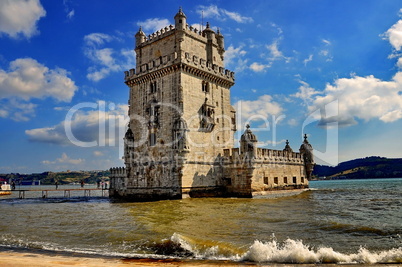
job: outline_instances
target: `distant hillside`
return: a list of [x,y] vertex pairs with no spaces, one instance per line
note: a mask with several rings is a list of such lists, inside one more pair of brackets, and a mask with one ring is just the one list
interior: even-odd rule
[[316,177],[338,178],[351,179],[376,178],[393,178],[402,177],[402,158],[391,159],[382,157],[368,157],[364,158],[358,159],[343,162],[338,165],[334,167],[322,165],[316,165],[312,174]]
[[64,172],[48,172],[28,174],[10,173],[12,174],[0,174],[0,181],[7,181],[14,180],[18,184],[19,181],[24,182],[40,181],[40,183],[45,185],[54,184],[56,181],[60,184],[80,183],[82,180],[86,183],[94,184],[102,180],[108,180],[110,173],[109,171],[68,171]]

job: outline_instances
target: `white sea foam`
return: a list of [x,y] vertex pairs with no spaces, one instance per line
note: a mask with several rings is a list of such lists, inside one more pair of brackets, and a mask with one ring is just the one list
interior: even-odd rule
[[380,252],[371,252],[364,248],[360,248],[356,254],[346,254],[334,251],[333,248],[329,248],[325,247],[315,250],[306,245],[301,241],[297,240],[287,239],[281,244],[274,240],[274,241],[267,242],[255,241],[250,247],[247,253],[243,256],[243,260],[258,262],[289,263],[358,263],[362,264],[385,263],[402,263],[402,247]]
[[402,247],[380,252],[372,252],[364,248],[360,248],[357,253],[347,254],[335,251],[330,247],[323,247],[316,249],[310,247],[299,240],[288,239],[283,242],[279,242],[275,240],[264,242],[256,240],[243,255],[236,254],[233,250],[229,255],[227,245],[224,249],[220,244],[208,247],[204,244],[197,243],[197,241],[176,233],[171,237],[171,241],[180,244],[182,248],[187,250],[193,253],[195,258],[219,260],[248,261],[262,263],[296,263],[300,264],[331,263],[367,264],[382,263],[402,263]]

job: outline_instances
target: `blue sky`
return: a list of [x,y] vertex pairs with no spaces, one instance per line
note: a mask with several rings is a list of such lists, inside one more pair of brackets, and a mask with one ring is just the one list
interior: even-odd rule
[[[208,21],[214,29],[219,28],[225,38],[225,54],[226,68],[236,72],[236,83],[231,90],[232,103],[238,111],[239,130],[235,137],[242,133],[245,123],[250,123],[262,146],[283,150],[287,138],[294,150],[298,150],[302,140],[302,133],[308,133],[310,141],[316,149],[317,160],[331,164],[355,158],[369,156],[402,157],[402,144],[400,140],[402,124],[402,3],[397,0],[325,0],[197,1],[196,5],[188,1],[86,0],[0,0],[0,138],[1,142],[0,173],[16,172],[23,173],[50,171],[107,169],[113,166],[122,166],[119,134],[124,133],[129,88],[123,83],[123,72],[135,66],[134,36],[140,25],[148,35],[174,22],[173,18],[181,5],[189,23],[196,27]],[[70,129],[74,139],[70,139],[66,129]]]

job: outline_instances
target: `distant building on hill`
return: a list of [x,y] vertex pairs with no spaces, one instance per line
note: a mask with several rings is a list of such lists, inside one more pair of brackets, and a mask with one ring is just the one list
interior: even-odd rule
[[110,168],[110,197],[131,201],[140,201],[164,199],[178,199],[186,196],[195,197],[251,197],[272,190],[278,190],[306,188],[314,166],[312,148],[306,137],[298,152],[293,152],[288,142],[283,150],[257,148],[257,139],[248,125],[240,141],[240,148],[234,148],[234,134],[236,130],[236,112],[230,103],[230,88],[235,84],[234,72],[224,68],[224,36],[218,31],[213,31],[208,23],[203,31],[188,25],[185,14],[181,10],[174,16],[175,26],[170,25],[147,37],[140,27],[135,36],[136,68],[125,72],[125,82],[130,89],[129,100],[129,113],[130,121],[124,139],[124,158],[125,168]]

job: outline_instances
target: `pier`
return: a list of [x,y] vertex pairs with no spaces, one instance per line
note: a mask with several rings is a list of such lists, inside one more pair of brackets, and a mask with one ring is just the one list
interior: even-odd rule
[[[102,197],[108,197],[108,189],[94,188],[75,188],[73,189],[23,189],[7,190],[3,190],[4,192],[8,192],[12,193],[14,192],[18,192],[18,197],[19,199],[23,199],[26,197],[26,193],[31,192],[33,192],[36,198],[40,197],[42,198],[57,197],[61,197],[68,198],[72,197],[72,192],[80,193],[74,197],[84,197],[88,198],[91,197],[91,192],[93,193],[98,192],[102,193],[99,195]],[[52,194],[57,192],[59,194],[53,194],[55,196],[52,196]],[[40,192],[42,193],[39,197],[38,193]],[[63,196],[59,193],[63,192]],[[95,197],[94,194],[92,194],[93,197]]]

